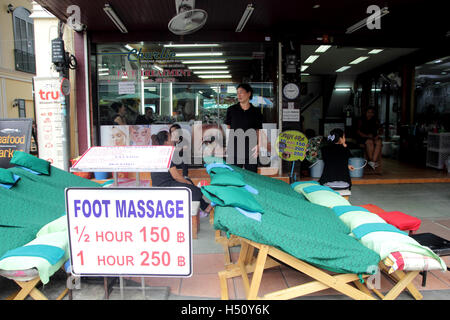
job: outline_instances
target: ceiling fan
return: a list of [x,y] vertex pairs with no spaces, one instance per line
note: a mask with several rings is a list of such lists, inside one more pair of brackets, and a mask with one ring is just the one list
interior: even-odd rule
[[169,23],[168,27],[170,31],[177,35],[184,35],[193,33],[202,28],[206,22],[207,18],[207,12],[201,9],[195,9],[195,0],[175,0],[177,15],[172,18]]

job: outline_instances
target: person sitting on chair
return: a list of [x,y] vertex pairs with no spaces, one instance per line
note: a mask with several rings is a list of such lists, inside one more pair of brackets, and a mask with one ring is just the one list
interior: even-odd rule
[[369,107],[366,111],[365,116],[359,121],[357,130],[358,140],[360,143],[365,145],[365,149],[369,166],[374,169],[379,166],[379,161],[381,156],[382,142],[378,132],[380,128],[380,124],[375,115],[375,110],[373,107]]
[[[152,186],[167,187],[188,187],[191,191],[192,197],[192,201],[200,201],[200,208],[199,217],[207,217],[213,207],[203,199],[203,195],[200,189],[191,182],[181,175],[177,170],[175,165],[172,160],[170,167],[169,172],[151,172]],[[170,138],[170,132],[163,130],[158,133],[154,138],[155,142],[154,145],[174,145]]]

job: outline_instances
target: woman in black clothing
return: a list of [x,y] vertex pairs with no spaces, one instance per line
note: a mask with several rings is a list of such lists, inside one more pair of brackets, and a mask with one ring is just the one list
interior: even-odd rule
[[[263,119],[261,112],[250,103],[253,95],[253,88],[248,84],[244,83],[237,86],[237,93],[238,103],[227,108],[225,123],[228,129],[237,130],[242,129],[244,133],[244,137],[239,137],[245,140],[238,139],[237,135],[231,136],[230,134],[230,138],[234,138],[234,142],[231,144],[231,139],[227,139],[229,144],[233,145],[234,150],[227,149],[227,162],[234,164],[250,171],[257,172],[259,147],[259,130],[262,129]],[[239,153],[239,143],[244,144],[244,150],[243,155]],[[252,129],[255,131],[247,131]]]
[[[211,212],[212,206],[207,203],[203,198],[203,195],[200,189],[191,182],[186,179],[177,171],[176,167],[172,162],[170,168],[168,172],[151,172],[152,186],[159,187],[186,187],[190,189],[192,194],[192,201],[200,201],[200,217],[205,217]],[[169,132],[165,131],[160,131],[154,138],[154,142],[156,142],[156,145],[173,145],[169,136]]]
[[329,144],[323,147],[321,151],[324,164],[324,169],[321,177],[318,182],[322,185],[327,185],[336,189],[346,189],[351,187],[351,180],[349,170],[353,171],[354,167],[348,164],[348,160],[352,157],[352,155],[346,144],[345,135],[342,129],[332,129],[327,139]]

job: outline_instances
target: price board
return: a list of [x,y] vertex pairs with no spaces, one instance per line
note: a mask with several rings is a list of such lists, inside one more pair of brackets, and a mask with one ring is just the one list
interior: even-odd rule
[[293,130],[289,130],[281,133],[278,137],[276,145],[277,150],[279,155],[283,160],[290,161],[296,161],[298,160],[303,161],[306,155],[306,148],[308,140],[304,134],[298,131]]
[[66,188],[66,205],[69,230],[69,239],[72,273],[78,276],[129,276],[188,277],[192,275],[191,198],[191,192],[188,188]]

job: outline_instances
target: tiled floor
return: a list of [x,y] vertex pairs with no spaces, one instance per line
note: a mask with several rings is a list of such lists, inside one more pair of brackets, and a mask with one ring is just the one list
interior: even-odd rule
[[[148,278],[145,283],[150,286],[170,286],[172,295],[196,298],[220,299],[220,284],[217,272],[224,270],[224,265],[225,257],[223,253],[212,253],[206,254],[198,253],[193,256],[194,270],[193,276],[189,278],[166,279],[162,278]],[[284,289],[308,282],[313,280],[311,278],[285,265],[281,265],[267,270],[264,272],[259,293],[259,296],[278,290]],[[428,273],[426,287],[422,287],[422,277],[419,275],[413,282],[420,291],[450,290],[450,272],[432,271]],[[450,228],[444,226],[450,225],[450,219],[437,221],[423,220],[422,225],[419,231],[420,233],[431,232],[450,240]],[[228,280],[228,290],[230,299],[245,299],[245,292],[241,277],[238,277]],[[341,294],[333,289],[327,289],[320,292],[309,295],[309,297],[332,296],[338,296]],[[386,292],[392,288],[393,284],[385,277],[381,277],[381,292]],[[203,219],[201,225],[204,233],[213,231],[207,220]],[[235,248],[231,255],[233,261],[237,261],[238,255],[238,248]],[[450,266],[450,256],[442,258]],[[201,237],[194,241],[194,248],[196,245],[195,241],[202,241]],[[217,251],[221,251],[221,246],[217,245]],[[251,273],[248,278],[251,280]],[[138,283],[141,280],[135,279]]]

